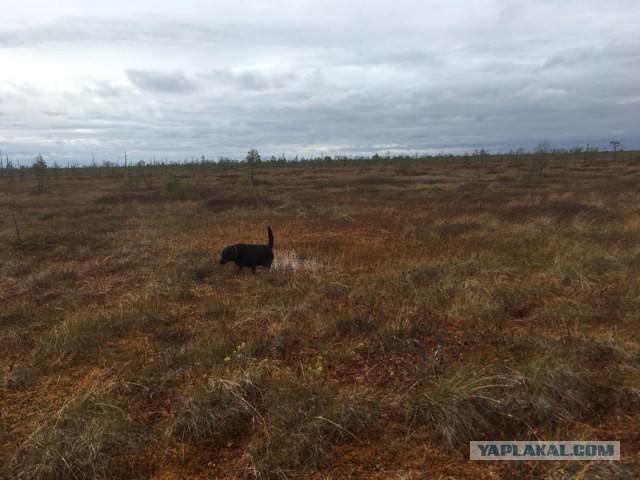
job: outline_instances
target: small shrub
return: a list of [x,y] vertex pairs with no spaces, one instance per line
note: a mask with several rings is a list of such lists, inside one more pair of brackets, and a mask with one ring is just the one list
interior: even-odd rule
[[162,195],[168,198],[173,199],[180,198],[183,193],[184,184],[184,180],[178,176],[175,172],[171,171],[172,172],[167,173],[163,179],[161,185],[161,189]]
[[32,169],[37,182],[38,192],[42,192],[45,188],[47,184],[47,171],[48,167],[46,162],[43,158],[42,155],[38,155],[35,160],[32,166]]
[[233,194],[236,196],[244,197],[257,196],[258,192],[254,184],[250,178],[242,177],[239,181],[234,190]]

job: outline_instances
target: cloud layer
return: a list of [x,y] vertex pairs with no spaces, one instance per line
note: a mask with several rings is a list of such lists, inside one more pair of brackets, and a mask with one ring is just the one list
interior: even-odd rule
[[640,61],[640,11],[633,1],[570,0],[563,2],[532,0],[358,2],[250,1],[229,5],[191,0],[182,3],[136,2],[31,2],[16,6],[0,23],[0,148],[4,154],[29,159],[38,154],[61,161],[97,158],[118,162],[126,150],[131,158],[179,160],[192,157],[243,156],[249,148],[258,148],[262,154],[352,154],[394,151],[417,152],[529,149],[546,139],[554,147],[588,143],[603,147],[616,138],[628,149],[640,147],[640,85],[637,80]]

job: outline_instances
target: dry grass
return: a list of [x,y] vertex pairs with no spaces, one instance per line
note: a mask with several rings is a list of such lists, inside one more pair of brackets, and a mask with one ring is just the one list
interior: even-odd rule
[[[32,177],[0,176],[0,477],[44,478],[160,478],[421,478],[425,475],[446,478],[594,478],[639,476],[640,424],[640,243],[640,165],[632,152],[617,164],[555,160],[547,162],[541,183],[526,185],[530,162],[489,158],[488,164],[466,164],[462,159],[408,160],[378,164],[354,163],[265,166],[258,170],[256,185],[248,185],[243,166],[183,166],[59,171],[40,194]],[[623,461],[611,467],[580,463],[507,465],[464,462],[469,439],[620,439]],[[272,270],[254,275],[216,263],[222,247],[235,242],[265,243],[267,224],[274,229],[276,258]],[[22,235],[17,239],[12,212]]]
[[103,394],[104,384],[76,394],[60,407],[57,411],[40,415],[31,433],[18,446],[9,463],[10,470],[17,478],[101,478],[114,473],[117,455],[137,448],[140,438],[133,428],[131,418],[121,406],[109,402]]

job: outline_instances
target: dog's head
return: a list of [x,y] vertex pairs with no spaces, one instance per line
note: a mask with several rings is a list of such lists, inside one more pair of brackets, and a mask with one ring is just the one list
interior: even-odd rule
[[231,246],[224,248],[221,254],[220,260],[220,264],[225,264],[231,261],[235,261],[237,258],[238,253],[238,249],[236,245],[232,246]]

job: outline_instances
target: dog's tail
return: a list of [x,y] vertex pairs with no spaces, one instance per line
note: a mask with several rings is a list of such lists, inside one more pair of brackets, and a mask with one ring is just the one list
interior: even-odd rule
[[268,245],[272,250],[274,243],[274,238],[273,233],[270,226],[268,226]]

